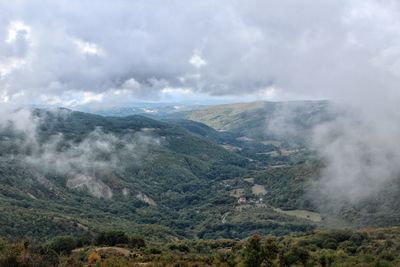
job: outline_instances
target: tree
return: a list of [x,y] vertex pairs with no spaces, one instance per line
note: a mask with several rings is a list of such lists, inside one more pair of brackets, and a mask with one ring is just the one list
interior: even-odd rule
[[295,247],[295,252],[294,252],[297,256],[299,260],[303,265],[303,266],[307,266],[307,262],[309,261],[310,256],[309,252],[305,249],[301,247]]
[[269,266],[273,266],[273,260],[276,259],[278,251],[278,247],[274,238],[269,238],[262,240],[260,236],[254,234],[247,242],[244,252],[244,262],[245,266],[250,267]]
[[147,247],[146,246],[145,240],[141,237],[132,237],[130,238],[129,239],[129,247],[133,248],[137,248],[138,249],[143,247]]
[[281,265],[286,266],[291,266],[299,261],[303,266],[307,266],[310,256],[309,252],[297,244],[292,246],[291,247],[287,252],[282,251],[280,258]]
[[74,237],[70,236],[60,236],[62,237],[58,237],[51,242],[50,245],[50,249],[51,249],[60,254],[68,254],[72,251],[71,250],[77,247],[77,243]]
[[99,245],[103,245],[114,246],[118,244],[128,244],[129,240],[128,236],[123,232],[121,231],[111,231],[109,232],[101,232],[97,237],[96,243]]

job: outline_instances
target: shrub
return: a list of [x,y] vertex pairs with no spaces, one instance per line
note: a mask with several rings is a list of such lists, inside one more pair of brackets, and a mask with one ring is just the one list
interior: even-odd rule
[[58,237],[51,242],[49,246],[50,248],[51,249],[60,254],[69,254],[71,251],[72,250],[77,247],[77,242],[75,238],[71,236],[60,236],[62,237]]
[[129,247],[133,248],[137,248],[137,249],[141,248],[146,247],[146,245],[145,240],[141,237],[132,237],[130,238],[129,239],[129,244],[128,242]]
[[188,253],[190,250],[188,246],[183,244],[173,244],[169,246],[169,249],[172,250],[177,250],[181,252]]
[[95,263],[100,262],[101,258],[96,251],[94,251],[89,255],[88,259],[88,263],[91,264],[97,264]]
[[129,243],[129,239],[127,235],[124,232],[120,231],[112,231],[108,232],[102,232],[97,236],[96,243],[98,245],[103,245],[114,246],[118,244],[127,244]]

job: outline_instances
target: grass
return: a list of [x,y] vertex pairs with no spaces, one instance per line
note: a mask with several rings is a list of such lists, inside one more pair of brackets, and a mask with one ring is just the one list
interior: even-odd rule
[[274,208],[273,210],[279,213],[282,213],[291,216],[297,217],[297,218],[310,220],[314,222],[321,222],[322,220],[322,218],[320,214],[319,213],[305,210],[285,210],[287,211],[278,208]]

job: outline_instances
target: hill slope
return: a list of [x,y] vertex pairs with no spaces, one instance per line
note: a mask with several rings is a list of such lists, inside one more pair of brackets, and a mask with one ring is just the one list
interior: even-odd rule
[[[296,141],[295,147],[283,138],[268,141],[244,136],[246,129],[232,124],[232,131],[219,131],[202,123],[182,118],[189,115],[185,113],[176,114],[174,118],[153,119],[137,115],[125,117],[106,117],[62,109],[57,111],[33,110],[31,119],[23,124],[11,121],[0,128],[0,236],[17,237],[27,236],[46,239],[51,236],[73,233],[92,235],[102,230],[118,229],[130,234],[138,234],[148,236],[153,239],[198,238],[243,238],[255,233],[281,235],[293,232],[306,232],[320,226],[350,227],[397,225],[400,217],[398,195],[400,182],[395,180],[383,190],[381,194],[356,205],[341,203],[330,205],[321,205],[325,200],[313,193],[319,189],[314,185],[324,165],[308,147]],[[302,119],[313,110],[316,104],[312,102],[311,107],[303,108]],[[320,116],[309,115],[308,123],[315,123]],[[240,108],[236,113],[251,112],[239,104]],[[242,123],[254,121],[252,117],[247,117]],[[309,124],[301,122],[307,132]],[[261,113],[259,103],[256,110]]]
[[[188,131],[178,124],[163,122],[140,116],[118,117],[105,117],[66,110],[49,111],[35,110],[32,115],[36,123],[26,131],[19,131],[13,123],[2,129],[0,136],[0,196],[1,200],[0,235],[9,237],[30,236],[41,238],[69,233],[77,233],[91,235],[99,231],[109,229],[119,229],[126,232],[152,236],[152,238],[198,237],[243,237],[256,231],[283,233],[313,229],[312,223],[281,215],[268,208],[261,207],[251,222],[246,220],[245,213],[237,211],[234,219],[222,220],[222,216],[229,211],[235,211],[238,200],[230,195],[231,187],[223,181],[244,177],[256,168],[255,162],[239,154],[223,148],[209,136],[203,136]],[[198,128],[213,132],[207,126],[196,124]],[[267,219],[262,217],[265,211],[270,214]]]
[[304,101],[282,102],[261,102],[230,104],[211,106],[193,110],[175,113],[170,115],[185,118],[203,123],[219,131],[227,131],[244,140],[264,141],[265,142],[278,141],[287,144],[295,145],[304,144],[310,129],[319,123],[333,119],[335,115],[331,108],[331,104],[326,101]]

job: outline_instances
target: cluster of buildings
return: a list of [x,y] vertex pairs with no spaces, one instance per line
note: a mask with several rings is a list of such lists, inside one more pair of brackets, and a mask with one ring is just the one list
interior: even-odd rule
[[264,200],[260,197],[261,198],[247,198],[243,196],[242,196],[238,198],[238,203],[239,205],[252,204],[262,204]]

